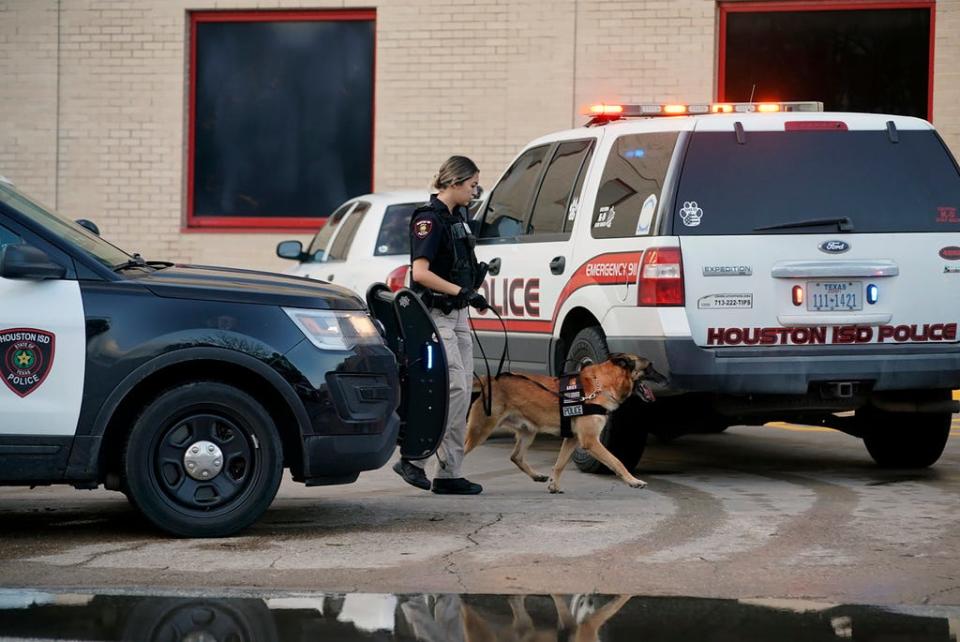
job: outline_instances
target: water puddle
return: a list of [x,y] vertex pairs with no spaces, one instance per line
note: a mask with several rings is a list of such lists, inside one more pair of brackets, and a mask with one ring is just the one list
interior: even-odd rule
[[957,642],[960,607],[884,607],[833,604],[792,600],[753,600],[591,595],[317,594],[303,593],[254,597],[227,597],[60,593],[0,588],[0,640],[117,640],[171,642],[362,641],[481,642],[501,640],[637,642],[775,640],[779,642],[852,640],[865,641]]

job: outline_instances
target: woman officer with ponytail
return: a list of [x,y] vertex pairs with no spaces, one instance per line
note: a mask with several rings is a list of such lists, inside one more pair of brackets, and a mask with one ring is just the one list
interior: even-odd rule
[[473,249],[476,241],[467,224],[467,206],[478,193],[479,171],[475,163],[465,156],[452,156],[441,166],[432,186],[437,193],[432,195],[430,202],[414,211],[411,222],[411,287],[422,299],[437,326],[447,357],[450,390],[447,423],[444,436],[437,453],[439,461],[432,486],[424,471],[426,460],[400,460],[392,468],[409,483],[424,490],[431,489],[434,493],[472,495],[482,493],[482,487],[463,478],[461,473],[466,429],[466,418],[471,395],[473,372],[473,347],[469,323],[468,305],[481,310],[487,308],[487,301],[477,290],[485,277],[486,265],[478,264]]

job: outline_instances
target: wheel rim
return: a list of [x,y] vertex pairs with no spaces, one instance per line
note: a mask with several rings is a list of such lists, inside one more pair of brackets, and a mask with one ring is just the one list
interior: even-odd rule
[[228,505],[242,496],[250,487],[256,475],[257,465],[255,442],[253,436],[236,421],[221,414],[208,412],[193,412],[169,423],[162,431],[153,451],[153,475],[156,486],[167,500],[180,508],[206,512]]
[[250,639],[250,633],[235,614],[212,603],[192,604],[188,602],[166,614],[163,620],[153,632],[152,640],[188,640],[192,642],[239,641]]

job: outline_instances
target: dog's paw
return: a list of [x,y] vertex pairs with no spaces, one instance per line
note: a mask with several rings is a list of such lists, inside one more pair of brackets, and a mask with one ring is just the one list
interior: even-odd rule
[[627,482],[630,487],[635,488],[643,488],[647,486],[647,483],[638,479],[634,479]]
[[551,482],[548,486],[548,491],[552,494],[562,494],[563,492],[555,482],[551,481]]
[[548,475],[539,474],[537,475],[532,476],[532,479],[536,482],[546,482],[550,479]]

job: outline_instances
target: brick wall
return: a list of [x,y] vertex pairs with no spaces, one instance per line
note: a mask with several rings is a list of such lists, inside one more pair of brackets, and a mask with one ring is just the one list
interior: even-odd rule
[[[106,238],[151,257],[272,269],[290,266],[272,255],[276,242],[285,238],[308,239],[308,234],[183,232],[188,10],[374,7],[377,11],[377,108],[375,116],[375,188],[424,188],[443,159],[453,153],[466,153],[480,164],[483,185],[490,186],[523,144],[535,136],[584,122],[580,110],[597,99],[612,101],[709,100],[715,95],[716,9],[715,0],[312,0],[0,0],[0,170],[26,190],[71,216],[96,219]],[[942,0],[937,4],[934,120],[955,152],[960,150],[960,0]]]
[[933,102],[933,122],[956,157],[960,160],[960,0],[940,0],[937,4],[935,12],[935,52]]

